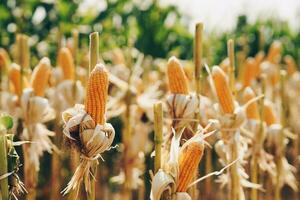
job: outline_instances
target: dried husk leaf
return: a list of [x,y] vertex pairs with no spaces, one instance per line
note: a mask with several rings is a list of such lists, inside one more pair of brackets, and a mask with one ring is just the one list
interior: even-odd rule
[[58,84],[57,87],[53,88],[52,90],[48,92],[50,99],[51,104],[55,110],[59,113],[67,109],[72,107],[77,103],[82,103],[84,98],[84,95],[85,91],[80,81],[75,82],[71,80],[65,80]]
[[[273,184],[276,184],[277,180],[277,176],[279,176],[279,181],[280,187],[283,187],[284,183],[291,187],[294,191],[298,191],[297,181],[295,175],[296,171],[297,171],[295,167],[289,164],[287,158],[283,156],[279,161],[280,163],[281,161],[282,169],[279,173],[281,174],[277,174],[278,172],[273,176],[272,175],[272,180]],[[267,129],[268,138],[267,139],[267,145],[270,150],[271,148],[272,153],[276,156],[279,152],[279,147],[278,149],[279,143],[279,134],[283,134],[280,132],[284,131],[282,126],[279,124],[271,124]],[[286,138],[282,145],[287,145],[288,141]]]
[[36,123],[38,124],[33,124],[26,126],[23,130],[21,139],[25,141],[30,141],[30,144],[23,144],[26,146],[28,145],[28,151],[30,166],[35,167],[35,171],[39,171],[40,167],[40,163],[39,160],[42,156],[44,152],[52,153],[52,152],[54,145],[51,140],[50,137],[56,136],[54,132],[48,130],[46,126],[40,123]]
[[48,130],[46,126],[42,124],[51,120],[55,118],[55,114],[54,110],[50,106],[48,100],[42,97],[34,96],[34,91],[30,88],[26,88],[23,92],[21,99],[21,104],[20,104],[22,112],[22,117],[24,121],[24,127],[21,138],[25,141],[30,141],[30,144],[25,144],[24,148],[28,151],[30,166],[34,166],[36,171],[39,171],[39,159],[45,151],[51,153],[54,145],[51,141],[50,137],[55,135],[55,133]]
[[90,169],[93,161],[97,160],[101,153],[109,149],[113,141],[115,134],[115,132],[111,124],[107,123],[101,125],[94,122],[90,115],[88,115],[84,109],[84,105],[78,105],[78,103],[75,107],[67,110],[62,114],[63,121],[65,122],[65,127],[63,131],[69,142],[76,146],[81,154],[81,159],[80,163],[75,172],[72,178],[65,189],[62,191],[65,196],[70,190],[78,190],[78,187],[81,182],[84,181],[86,191],[90,192],[91,180]]
[[187,193],[183,192],[176,192],[178,177],[179,179],[179,158],[180,152],[184,152],[186,148],[188,148],[190,144],[192,144],[195,142],[203,144],[205,139],[204,135],[204,130],[197,132],[193,137],[186,141],[180,149],[180,142],[182,131],[176,134],[173,128],[173,136],[171,141],[171,145],[169,153],[169,159],[163,165],[161,169],[157,172],[153,178],[152,183],[152,188],[150,198],[153,200],[160,200],[164,192],[172,199],[187,200],[192,199]]
[[175,192],[175,183],[173,177],[165,172],[161,169],[155,174],[155,175],[152,181],[152,187],[150,199],[155,200],[160,200],[164,192],[168,191],[168,195],[170,195]]
[[39,123],[44,123],[49,121],[55,118],[55,113],[54,109],[51,108],[47,99],[42,97],[34,96],[34,91],[30,88],[26,88],[28,89],[24,89],[23,94],[21,98],[21,107],[23,114],[24,120],[27,125]]
[[[171,117],[173,121],[172,122],[172,126],[175,130],[175,131],[180,133],[181,129],[185,128],[182,138],[186,140],[190,138],[194,135],[193,131],[192,126],[191,126],[196,113],[199,112],[199,105],[198,98],[194,95],[172,94],[170,94],[167,99],[167,107],[168,105],[169,114]],[[168,137],[167,143],[169,143],[170,139],[173,135],[171,133]]]
[[[266,129],[266,125],[264,122],[263,126],[263,130],[262,130],[261,130],[261,126],[260,121],[256,120],[248,120],[246,124],[245,128],[249,130],[252,134],[251,136],[250,147],[245,157],[245,159],[249,158],[251,156],[255,155],[257,159],[257,162],[259,167],[262,172],[266,172],[272,177],[276,176],[276,166],[275,164],[273,155],[272,155],[265,151],[264,146],[264,142],[267,136]],[[262,138],[261,137],[258,141],[258,132],[262,131]]]

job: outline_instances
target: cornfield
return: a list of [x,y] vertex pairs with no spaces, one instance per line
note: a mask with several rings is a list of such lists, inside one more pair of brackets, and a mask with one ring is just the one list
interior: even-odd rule
[[[134,47],[134,42],[129,41],[128,46],[120,48],[115,47],[105,51],[100,48],[101,43],[106,42],[99,32],[90,31],[89,36],[75,28],[70,35],[59,30],[55,36],[57,42],[55,56],[45,56],[36,61],[35,46],[30,46],[30,41],[33,37],[20,32],[16,33],[14,43],[4,46],[0,50],[0,200],[21,199],[31,200],[40,199],[86,199],[163,200],[228,199],[232,200],[285,199],[299,199],[300,163],[300,102],[297,98],[300,94],[300,72],[296,57],[287,53],[283,48],[285,41],[274,39],[268,48],[263,48],[264,44],[249,56],[246,43],[241,50],[237,50],[237,38],[231,37],[225,43],[227,55],[223,55],[222,61],[214,66],[209,55],[215,52],[207,46],[209,38],[203,33],[206,24],[196,23],[193,39],[193,44],[188,47],[193,50],[193,59],[182,60],[175,51],[161,59],[149,56]],[[81,48],[84,41],[89,48]]]

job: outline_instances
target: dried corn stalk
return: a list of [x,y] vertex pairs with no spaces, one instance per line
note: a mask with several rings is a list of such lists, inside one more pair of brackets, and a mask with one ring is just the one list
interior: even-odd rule
[[258,188],[259,186],[251,183],[247,180],[248,176],[245,171],[243,167],[245,154],[248,148],[247,146],[247,142],[244,137],[240,133],[240,127],[244,124],[246,117],[245,108],[240,106],[235,102],[231,91],[229,87],[229,82],[227,77],[223,70],[217,66],[214,66],[212,70],[212,77],[217,96],[219,103],[217,106],[217,110],[220,114],[218,118],[221,127],[221,140],[218,141],[216,145],[216,150],[219,156],[220,156],[220,160],[223,165],[233,162],[238,159],[236,163],[232,165],[229,171],[231,173],[224,175],[222,175],[219,180],[223,185],[228,184],[230,193],[230,199],[245,199],[243,187],[253,187]]
[[285,71],[281,71],[280,89],[281,101],[281,121],[276,112],[275,114],[275,109],[271,109],[272,107],[272,103],[268,102],[265,104],[265,108],[269,108],[268,113],[265,113],[265,119],[269,126],[267,130],[268,132],[267,145],[270,150],[275,157],[276,169],[276,176],[272,177],[272,181],[275,186],[275,199],[280,199],[281,194],[281,190],[284,185],[285,184],[289,185],[294,191],[298,191],[297,182],[294,173],[296,172],[296,168],[288,163],[288,161],[284,154],[285,154],[285,149],[288,142],[288,137],[292,137],[290,138],[293,139],[293,134],[289,131],[288,126],[286,119],[286,111],[287,107],[286,98],[286,86],[285,81],[286,75]]
[[[257,102],[251,102],[246,109],[247,117],[247,122],[245,128],[251,133],[247,136],[250,136],[250,140],[249,143],[250,147],[246,156],[246,158],[251,157],[250,167],[251,173],[251,181],[254,183],[259,183],[258,177],[259,171],[268,173],[270,177],[274,177],[276,174],[276,166],[274,162],[273,156],[265,151],[264,146],[264,142],[266,138],[266,125],[263,120],[260,120],[260,115]],[[248,102],[256,98],[256,96],[254,92],[251,88],[247,87],[244,91],[243,97],[244,103]],[[251,199],[258,199],[258,192],[256,188],[252,188]],[[263,115],[264,111],[260,114]]]
[[[108,118],[125,114],[125,125],[123,133],[122,141],[124,145],[123,154],[121,161],[120,172],[117,176],[113,177],[109,180],[122,186],[122,189],[120,193],[123,199],[131,199],[132,191],[138,189],[139,193],[139,198],[143,198],[144,182],[140,179],[144,169],[145,169],[144,158],[144,154],[152,150],[148,147],[151,143],[148,139],[148,135],[152,128],[151,122],[153,119],[153,110],[152,112],[153,103],[157,101],[163,94],[163,92],[159,90],[162,84],[162,83],[159,79],[151,83],[142,76],[148,75],[147,74],[148,67],[143,54],[139,53],[134,49],[128,49],[125,53],[131,53],[133,58],[127,56],[126,68],[125,63],[114,65],[110,67],[112,73],[109,78],[112,85],[110,92],[115,96],[110,98],[107,107],[108,110],[107,115]],[[156,71],[151,71],[152,74],[154,79],[156,75]],[[137,141],[139,141],[140,145],[137,145]],[[135,58],[134,62],[131,61]]]
[[106,123],[105,118],[106,104],[108,84],[108,73],[103,65],[97,64],[91,73],[88,83],[85,107],[78,104],[73,108],[66,110],[62,115],[65,125],[65,127],[63,131],[66,137],[68,142],[76,147],[81,156],[80,163],[75,172],[67,187],[63,191],[63,195],[74,189],[78,194],[80,183],[83,181],[85,185],[85,190],[90,193],[92,176],[91,178],[90,172],[93,161],[97,160],[100,156],[100,154],[109,149],[113,141],[115,134],[116,133],[110,123]]
[[22,140],[29,141],[33,143],[23,145],[24,163],[25,185],[28,191],[27,199],[36,199],[36,189],[38,177],[37,178],[37,173],[39,170],[39,159],[43,154],[46,151],[50,153],[52,152],[53,145],[49,137],[55,135],[55,133],[48,130],[46,126],[42,124],[55,118],[55,112],[50,106],[47,99],[41,97],[35,96],[33,90],[30,88],[24,90],[21,99],[20,105],[22,112],[24,128],[21,136]]

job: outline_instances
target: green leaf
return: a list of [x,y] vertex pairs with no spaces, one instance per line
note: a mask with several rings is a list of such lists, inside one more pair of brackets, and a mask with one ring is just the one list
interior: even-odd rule
[[2,127],[8,130],[9,128],[10,130],[13,126],[13,121],[12,117],[11,117],[7,115],[5,116],[1,116],[0,119],[0,127]]

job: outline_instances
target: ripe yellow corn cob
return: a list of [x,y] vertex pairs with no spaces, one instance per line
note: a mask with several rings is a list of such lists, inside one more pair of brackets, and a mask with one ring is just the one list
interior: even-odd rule
[[224,113],[233,113],[234,111],[234,101],[232,93],[229,86],[228,79],[226,75],[223,70],[219,67],[218,66],[214,66],[212,70],[212,78],[213,78],[216,90],[216,91],[220,105]]
[[260,51],[260,52],[256,54],[255,59],[255,70],[254,74],[256,78],[257,77],[259,76],[261,71],[260,66],[261,62],[262,63],[265,56],[264,52],[262,51]]
[[287,66],[287,72],[289,76],[292,76],[297,70],[297,66],[295,61],[292,56],[288,55],[284,57],[284,60]]
[[224,74],[229,74],[230,68],[230,61],[228,57],[223,60],[222,61],[219,66],[220,66],[220,68],[226,73]]
[[8,67],[9,63],[9,58],[8,54],[5,50],[1,48],[0,51],[0,70],[2,71],[6,71]]
[[185,74],[188,81],[193,81],[194,79],[194,65],[191,63],[187,63],[184,67],[183,65],[183,69]]
[[265,101],[264,104],[264,120],[268,126],[273,124],[277,123],[277,118],[275,114],[274,109],[271,102],[267,101]]
[[108,95],[108,91],[109,79],[107,70],[106,70],[104,65],[98,63],[92,71],[89,78],[87,86],[87,90],[85,103],[85,107],[86,111],[92,118],[97,124],[104,124],[105,122],[105,117],[106,103]]
[[280,78],[280,70],[279,65],[274,65],[272,66],[276,68],[275,69],[276,73],[272,74],[272,76],[270,76],[270,78],[272,86],[274,86],[279,82]]
[[18,96],[21,96],[21,85],[20,78],[21,80],[20,76],[21,78],[20,67],[18,65],[14,64],[13,64],[9,72],[9,78],[13,85],[15,94]]
[[62,68],[65,80],[73,80],[74,78],[74,73],[75,67],[73,57],[71,52],[68,48],[64,47],[60,49],[58,57],[58,65]]
[[188,188],[187,188],[191,183],[197,172],[198,166],[200,162],[203,155],[204,147],[203,143],[195,142],[191,142],[184,150],[180,152],[179,159],[179,177],[177,187],[177,192],[186,192]]
[[23,75],[23,80],[21,85],[21,71],[20,66],[14,63],[13,63],[10,69],[9,74],[9,79],[11,82],[13,86],[14,92],[17,96],[20,96],[22,93],[22,88],[27,88],[29,85],[27,78],[24,76]]
[[34,70],[32,75],[31,78],[31,87],[33,88],[35,95],[40,96],[44,96],[45,90],[47,86],[49,78],[50,78],[51,69],[50,64],[50,60],[47,58],[45,57],[41,59],[41,60]]
[[182,66],[179,61],[176,57],[171,57],[168,62],[167,67],[167,73],[169,82],[169,86],[171,93],[176,94],[188,94],[189,92],[188,86],[188,82]]
[[271,45],[268,52],[267,59],[270,62],[274,63],[278,63],[280,61],[281,53],[281,43],[278,41],[274,41]]
[[248,58],[246,61],[245,65],[243,83],[243,87],[247,87],[251,85],[251,82],[254,78],[255,80],[255,73],[256,73],[255,71],[256,63],[254,58]]
[[[257,102],[254,102],[250,104],[249,105],[246,109],[246,114],[248,119],[254,119],[258,120],[259,118],[259,112]],[[252,99],[256,97],[256,96],[253,90],[249,87],[248,87],[246,88],[245,89],[243,95],[243,99],[244,103],[245,103]]]

